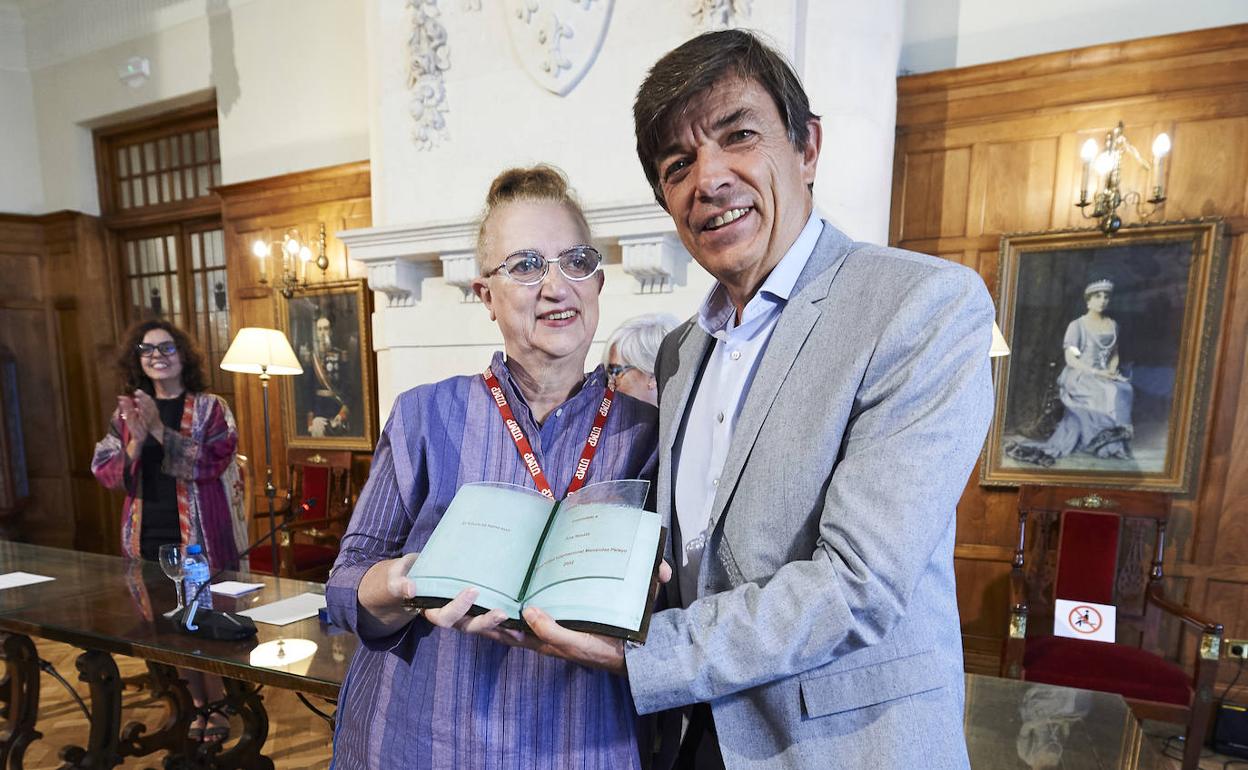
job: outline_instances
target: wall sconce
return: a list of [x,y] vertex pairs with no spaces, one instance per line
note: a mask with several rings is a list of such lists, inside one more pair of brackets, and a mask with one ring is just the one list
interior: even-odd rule
[[[1120,229],[1122,222],[1117,210],[1123,203],[1132,202],[1140,219],[1146,220],[1160,209],[1165,200],[1163,179],[1164,159],[1171,149],[1170,137],[1164,132],[1157,135],[1152,144],[1152,162],[1145,161],[1138,150],[1125,139],[1123,122],[1119,122],[1116,127],[1106,134],[1103,147],[1099,152],[1097,142],[1089,138],[1081,148],[1082,175],[1079,200],[1076,205],[1085,219],[1097,219],[1099,229],[1107,236],[1111,236]],[[1148,172],[1151,196],[1145,201],[1140,193],[1135,191],[1123,192],[1120,187],[1121,164],[1124,153],[1129,154]],[[1100,177],[1100,189],[1089,201],[1089,183],[1092,170]],[[1146,210],[1144,202],[1152,206]],[[1092,205],[1091,214],[1086,210]]]
[[[308,265],[313,259],[311,246],[301,239],[297,228],[289,228],[280,240],[266,241],[259,239],[253,242],[252,252],[260,261],[260,284],[269,284],[268,265],[274,246],[278,246],[278,274],[274,276],[274,286],[289,300],[296,291],[308,289]],[[321,270],[323,281],[329,264],[325,251],[326,230],[323,222],[319,227],[319,233],[314,243],[318,252],[314,264]]]

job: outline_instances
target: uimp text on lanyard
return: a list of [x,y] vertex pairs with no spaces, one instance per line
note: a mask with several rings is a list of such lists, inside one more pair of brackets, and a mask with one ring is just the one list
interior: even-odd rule
[[[551,500],[556,499],[553,491],[538,461],[530,443],[516,420],[497,378],[488,367],[482,375],[486,385],[495,402],[509,434],[513,440],[519,453],[539,492]],[[611,407],[616,389],[609,383],[581,454],[572,480],[567,489],[567,494],[571,494],[583,486]]]

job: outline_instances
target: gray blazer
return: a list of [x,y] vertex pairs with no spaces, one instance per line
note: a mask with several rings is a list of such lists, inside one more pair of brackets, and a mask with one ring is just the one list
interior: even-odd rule
[[[628,678],[640,714],[710,702],[727,768],[967,768],[963,729],[963,661],[954,577],[955,508],[986,435],[993,399],[988,359],[994,309],[981,277],[967,268],[934,257],[851,241],[828,223],[781,316],[745,399],[717,492],[695,602],[653,615],[646,645],[627,651]],[[667,336],[657,362],[661,418],[658,509],[668,523],[673,519],[672,448],[712,340],[691,320]],[[669,607],[682,606],[677,579],[666,585]]]

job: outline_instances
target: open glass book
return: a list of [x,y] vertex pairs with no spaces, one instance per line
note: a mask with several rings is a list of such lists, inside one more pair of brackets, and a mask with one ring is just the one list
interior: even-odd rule
[[441,607],[469,585],[480,590],[473,613],[502,608],[509,617],[505,627],[524,628],[520,612],[529,605],[540,607],[565,627],[644,641],[650,617],[652,582],[659,567],[665,534],[657,514],[642,509],[650,482],[640,480],[619,480],[590,484],[557,503],[528,488],[503,483],[470,483],[458,491],[408,575],[416,584],[418,607]]

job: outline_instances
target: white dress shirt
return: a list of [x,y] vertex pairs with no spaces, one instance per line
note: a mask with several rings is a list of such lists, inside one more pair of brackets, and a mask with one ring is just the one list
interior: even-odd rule
[[743,310],[740,324],[736,323],[735,308],[722,284],[716,283],[699,308],[698,323],[715,341],[699,382],[691,398],[674,447],[675,509],[680,539],[675,543],[678,580],[683,603],[686,607],[696,599],[698,577],[713,503],[740,410],[772,333],[797,280],[810,257],[824,226],[819,216],[813,212],[800,234]]

